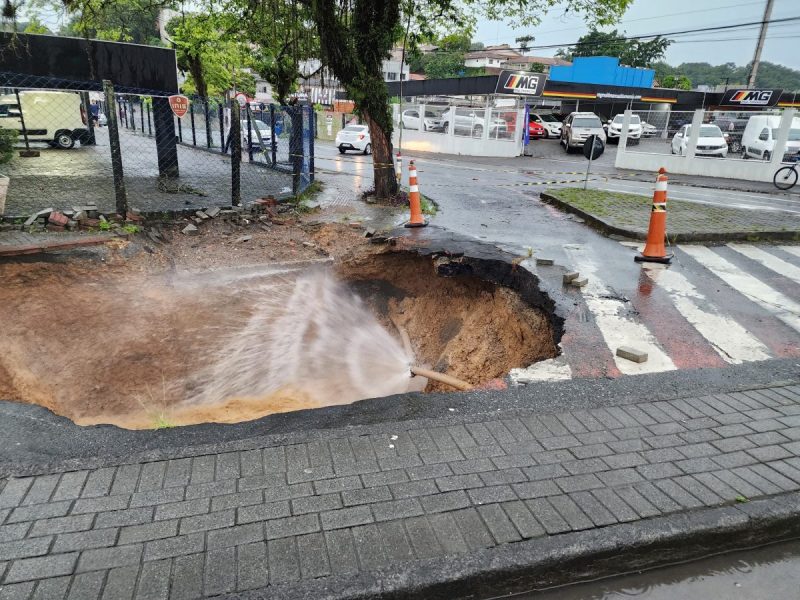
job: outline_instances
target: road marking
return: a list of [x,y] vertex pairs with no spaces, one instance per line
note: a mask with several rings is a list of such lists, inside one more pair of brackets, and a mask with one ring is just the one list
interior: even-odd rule
[[657,268],[653,269],[645,264],[644,269],[646,273],[656,284],[667,292],[679,312],[714,348],[724,361],[733,364],[770,359],[771,355],[766,347],[742,326],[732,318],[721,315],[718,311],[689,281],[683,274],[672,269]]
[[[615,364],[621,373],[628,375],[675,370],[676,366],[664,351],[648,328],[634,318],[630,311],[625,311],[625,304],[614,298],[614,293],[599,280],[597,267],[588,257],[582,256],[580,250],[565,246],[565,250],[572,260],[574,267],[583,276],[588,277],[588,284],[583,289],[584,300],[595,318],[595,322],[614,357]],[[631,346],[648,354],[648,360],[644,363],[635,363],[616,356],[616,349],[621,346]]]
[[681,246],[681,250],[696,260],[735,290],[776,316],[795,330],[800,331],[800,305],[764,283],[755,277],[746,273],[705,246]]
[[750,245],[732,244],[728,244],[728,247],[751,259],[760,263],[769,269],[800,284],[800,268],[781,259],[771,254],[760,248]]
[[780,246],[781,249],[785,251],[798,257],[800,257],[800,246]]
[[526,368],[516,368],[511,370],[509,374],[513,382],[524,384],[539,381],[558,381],[572,379],[572,371],[563,354],[556,358],[542,361],[535,363]]

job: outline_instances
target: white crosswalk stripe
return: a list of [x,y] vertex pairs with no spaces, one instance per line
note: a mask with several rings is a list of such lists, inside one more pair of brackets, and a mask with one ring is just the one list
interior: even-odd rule
[[[660,345],[648,328],[638,320],[632,311],[627,310],[623,303],[613,298],[612,291],[602,282],[597,265],[579,249],[564,248],[572,260],[576,270],[588,278],[588,284],[583,289],[583,295],[587,306],[595,318],[595,322],[614,357],[617,368],[624,374],[637,374],[675,370],[676,366]],[[616,356],[616,350],[621,346],[631,346],[648,354],[648,360],[643,363],[636,363]]]
[[703,246],[680,246],[681,250],[693,258],[735,290],[757,304],[794,329],[800,332],[800,304],[774,289],[756,277],[745,272],[741,269],[723,258],[711,249]]
[[679,312],[714,348],[723,360],[731,364],[740,364],[744,362],[764,360],[770,358],[769,350],[754,336],[732,318],[719,313],[718,309],[709,302],[684,275],[676,270],[659,268],[652,269],[645,265],[645,271],[650,278],[667,292]]
[[800,268],[771,254],[762,248],[750,245],[732,244],[728,244],[728,247],[745,256],[760,263],[769,269],[777,273],[800,284]]
[[800,246],[780,246],[781,249],[785,251],[798,257],[800,257]]

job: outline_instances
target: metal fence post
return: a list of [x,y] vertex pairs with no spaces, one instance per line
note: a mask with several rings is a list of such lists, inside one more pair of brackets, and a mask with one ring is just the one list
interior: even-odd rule
[[178,128],[178,138],[179,142],[183,143],[182,136],[182,120],[181,118],[177,118]]
[[237,101],[233,100],[231,103],[231,125],[229,134],[229,138],[231,145],[231,199],[233,207],[241,205],[241,194],[240,190],[241,178],[241,156],[240,107]]
[[148,131],[148,135],[152,135],[151,111],[149,103],[147,106],[147,113]]
[[314,175],[315,169],[314,157],[315,155],[315,139],[317,131],[316,113],[311,106],[309,109],[313,118],[309,117],[309,126],[311,129],[311,133],[309,141],[309,158],[310,180],[313,183],[315,179]]
[[249,162],[253,162],[252,137],[252,125],[250,105],[248,101],[246,104],[247,124],[248,131],[247,133],[248,153]]
[[270,104],[270,123],[271,137],[270,135],[271,143],[271,159],[273,167],[276,165],[277,145],[275,122],[275,106],[272,104]]
[[96,140],[94,128],[94,123],[91,111],[91,106],[88,92],[81,92],[80,95],[84,113],[86,116],[86,122],[88,134],[86,138],[80,140],[82,146],[85,145],[96,145]]
[[292,189],[294,196],[301,192],[303,157],[303,130],[302,107],[295,106],[290,108],[291,120],[292,128],[290,140],[290,159],[292,167]]
[[196,129],[194,115],[194,102],[190,100],[190,117],[192,136],[192,142],[193,146],[196,146]]
[[135,133],[135,106],[133,102],[129,100],[130,116],[130,127]]
[[144,135],[144,128],[145,106],[145,101],[143,97],[141,104],[140,117],[141,130],[143,135]]
[[207,97],[204,101],[204,110],[206,137],[207,148],[210,149],[212,146],[213,140],[212,140],[210,120],[209,111],[208,101]]
[[115,109],[115,101],[114,92],[112,84],[109,80],[103,80],[103,87],[107,108],[109,142],[111,153],[111,160],[114,183],[116,208],[116,212],[124,218],[126,217],[128,206],[123,171],[117,116]]
[[153,115],[159,177],[169,179],[179,177],[179,166],[177,144],[177,138],[175,130],[174,114],[166,96],[153,96]]
[[220,149],[221,153],[226,154],[226,148],[224,130],[224,109],[221,103],[218,109],[219,126],[220,134]]

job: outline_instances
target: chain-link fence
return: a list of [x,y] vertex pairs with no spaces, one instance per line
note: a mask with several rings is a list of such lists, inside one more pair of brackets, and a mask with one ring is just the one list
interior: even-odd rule
[[10,178],[4,215],[25,216],[46,208],[67,208],[92,204],[102,212],[121,212],[133,208],[145,211],[163,211],[196,207],[246,204],[266,196],[284,197],[301,193],[313,180],[313,110],[308,106],[240,105],[225,99],[190,99],[186,112],[172,107],[169,96],[116,90],[109,85],[101,93],[93,84],[80,91],[53,80],[30,79],[0,93],[0,128],[17,131],[17,149],[29,148],[33,152],[14,153],[10,161],[0,165],[0,174]]

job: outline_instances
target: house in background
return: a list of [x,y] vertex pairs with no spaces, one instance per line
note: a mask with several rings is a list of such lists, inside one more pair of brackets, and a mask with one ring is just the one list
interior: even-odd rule
[[517,70],[533,70],[533,65],[539,64],[545,67],[544,71],[548,73],[550,66],[569,66],[570,62],[560,58],[552,57],[527,56],[512,48],[507,44],[493,46],[489,46],[482,50],[470,52],[465,55],[465,67],[476,68],[483,68],[487,74],[495,74],[504,69]]

